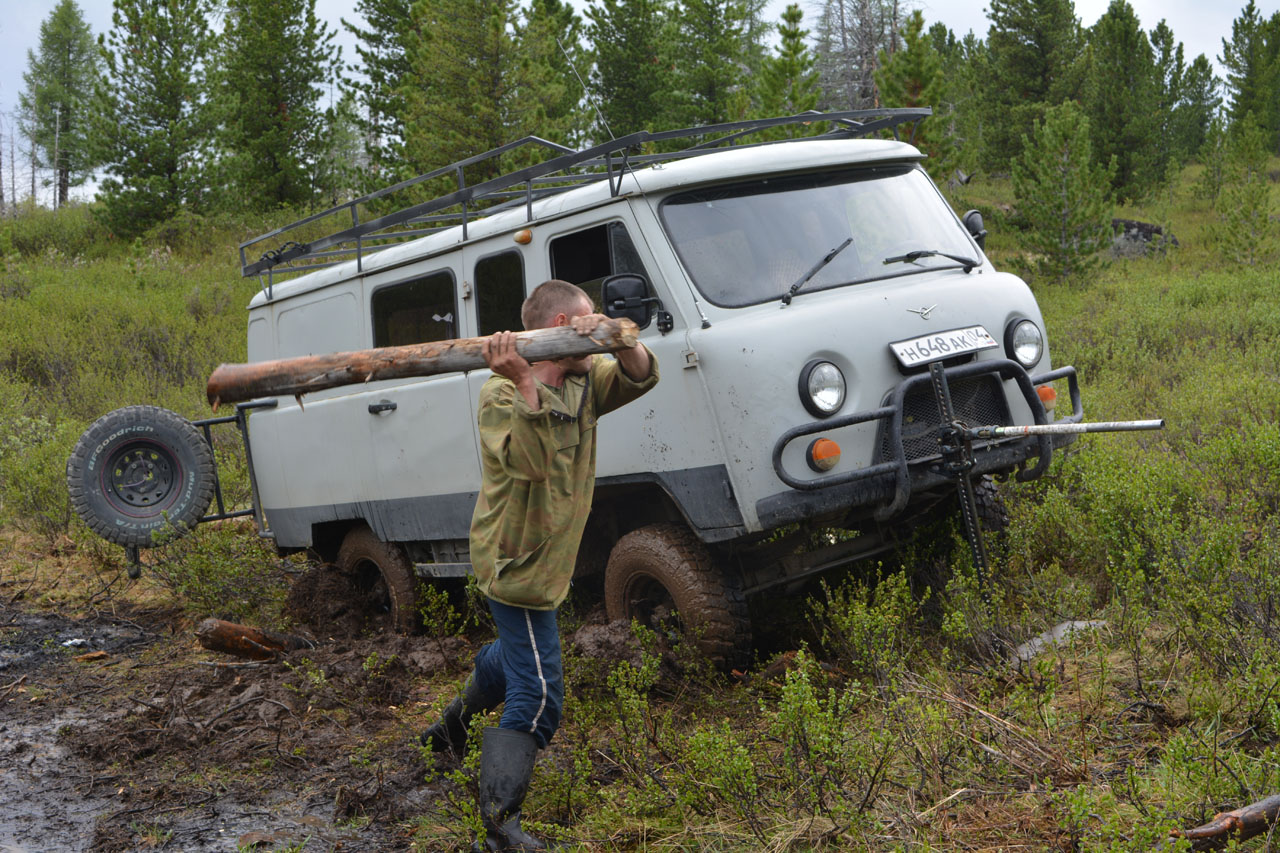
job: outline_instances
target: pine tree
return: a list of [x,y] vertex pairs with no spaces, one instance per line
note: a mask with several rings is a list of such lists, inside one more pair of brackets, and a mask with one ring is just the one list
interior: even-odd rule
[[1204,167],[1196,186],[1196,195],[1208,201],[1211,207],[1216,207],[1220,196],[1225,177],[1227,146],[1228,139],[1224,123],[1220,116],[1214,116],[1209,125],[1197,156],[1198,160]]
[[1081,277],[1098,263],[1097,253],[1108,243],[1113,205],[1109,190],[1116,167],[1114,159],[1105,167],[1094,161],[1090,137],[1089,120],[1073,102],[1068,101],[1046,110],[1044,122],[1035,121],[1032,136],[1023,140],[1023,154],[1013,163],[1013,187],[1019,213],[1029,223],[1023,246],[1033,259],[1022,264],[1030,271],[1050,281],[1061,282]]
[[409,177],[402,151],[406,108],[402,85],[410,70],[408,55],[414,0],[356,0],[355,9],[368,23],[364,28],[341,18],[342,26],[358,40],[354,48],[360,62],[348,68],[361,73],[344,79],[345,85],[356,93],[359,106],[357,121],[363,133],[369,158],[369,168],[365,176],[365,188],[370,190]]
[[518,50],[522,58],[519,99],[523,101],[528,111],[526,120],[532,132],[541,137],[577,148],[585,141],[588,119],[584,101],[585,93],[580,74],[587,72],[586,60],[581,47],[583,21],[566,0],[533,0],[524,13],[524,22],[516,31]]
[[983,72],[980,107],[983,125],[983,165],[992,171],[1005,170],[1010,160],[1020,154],[1023,138],[1031,133],[1034,121],[1042,116],[1046,108],[1077,96],[1080,84],[1079,62],[1083,41],[1072,0],[990,0],[988,15],[991,22],[987,38],[987,59]]
[[1156,66],[1150,44],[1128,0],[1114,0],[1090,32],[1090,55],[1085,102],[1093,133],[1093,147],[1098,159],[1104,162],[1114,156],[1117,164],[1113,185],[1118,201],[1140,198],[1153,188],[1165,172],[1167,157],[1162,157],[1157,112]]
[[679,125],[690,126],[721,123],[744,118],[750,106],[748,92],[741,82],[743,76],[746,15],[742,0],[681,0],[674,37],[675,55],[672,97],[675,109],[675,120]]
[[94,86],[101,66],[96,44],[78,5],[72,0],[61,0],[40,27],[39,53],[27,51],[28,69],[23,75],[26,88],[19,96],[19,109],[42,168],[53,169],[57,206],[66,203],[70,188],[84,183],[95,164],[90,150],[88,114]]
[[1204,55],[1200,54],[1189,65],[1183,79],[1183,97],[1175,109],[1173,130],[1177,143],[1177,149],[1186,155],[1192,155],[1199,151],[1204,144],[1211,122],[1217,114],[1221,105],[1220,89],[1222,83],[1213,72],[1212,67]]
[[131,237],[172,216],[183,205],[200,203],[204,192],[200,168],[210,127],[205,100],[204,67],[211,48],[208,0],[115,0],[112,29],[102,41],[106,78],[95,90],[91,132],[97,157],[109,175],[98,188],[104,222],[117,235]]
[[664,43],[672,11],[665,0],[591,0],[586,10],[588,39],[594,50],[594,68],[590,84],[594,103],[603,119],[604,126],[595,129],[597,137],[621,136],[638,131],[666,129],[677,126],[668,117],[671,82],[670,47]]
[[1188,152],[1180,148],[1181,141],[1175,130],[1175,113],[1183,99],[1186,74],[1183,45],[1177,40],[1164,19],[1148,34],[1154,60],[1154,99],[1152,105],[1155,116],[1156,131],[1155,142],[1159,152],[1159,160],[1161,164],[1179,163]]
[[1219,218],[1215,243],[1226,261],[1252,266],[1273,260],[1276,248],[1276,225],[1271,219],[1270,187],[1267,172],[1269,142],[1267,133],[1255,119],[1251,112],[1233,127],[1226,146],[1223,184],[1218,208]]
[[1249,0],[1241,15],[1233,21],[1231,41],[1223,39],[1223,52],[1219,60],[1226,69],[1226,87],[1231,122],[1239,125],[1250,112],[1268,140],[1268,147],[1273,149],[1280,134],[1280,106],[1276,102],[1275,93],[1280,82],[1280,11],[1269,20],[1262,19],[1253,0]]
[[[406,105],[404,153],[416,173],[422,173],[503,145],[525,134],[522,106],[517,97],[520,58],[513,35],[516,11],[512,0],[418,0],[413,9],[413,34],[409,47],[410,72],[401,89]],[[503,165],[490,159],[468,172],[467,181],[482,181],[499,175]]]
[[263,210],[311,203],[318,193],[315,181],[319,161],[327,144],[326,133],[332,119],[320,106],[325,86],[336,82],[339,52],[332,44],[334,36],[315,16],[315,0],[226,0],[226,25],[219,39],[212,79],[212,110],[217,122],[223,187],[229,206]]
[[[806,43],[808,31],[801,28],[803,13],[798,4],[792,3],[784,10],[778,30],[780,38],[775,55],[766,59],[762,65],[758,79],[756,97],[757,104],[756,115],[760,117],[775,117],[799,114],[816,108],[819,96],[818,74],[814,66],[814,58]],[[778,138],[796,136],[813,132],[818,129],[792,126],[764,134],[762,138]]]
[[[917,9],[909,17],[906,24],[904,48],[891,56],[882,52],[875,78],[879,91],[879,102],[886,108],[933,106],[941,100],[944,85],[941,58],[924,32],[924,17]],[[932,117],[916,128],[915,143],[928,157],[926,167],[935,181],[943,180],[955,167],[954,149],[941,121],[934,125]]]

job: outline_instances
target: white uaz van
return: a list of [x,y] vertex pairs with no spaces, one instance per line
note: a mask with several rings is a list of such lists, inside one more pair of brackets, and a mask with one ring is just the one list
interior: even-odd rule
[[[750,649],[746,598],[892,547],[904,527],[955,494],[954,477],[939,465],[939,409],[928,381],[931,362],[943,364],[957,419],[971,425],[1044,423],[1052,419],[1053,381],[1067,379],[1075,422],[1083,417],[1073,368],[1052,369],[1039,309],[1028,287],[984,258],[981,216],[957,218],[920,164],[923,155],[908,142],[866,137],[927,116],[928,109],[844,112],[630,136],[579,152],[529,138],[257,238],[241,247],[245,274],[263,276],[265,286],[249,305],[248,358],[257,361],[474,336],[520,327],[520,303],[534,286],[551,277],[578,283],[611,315],[636,319],[663,372],[657,388],[601,425],[595,504],[579,558],[578,575],[600,575],[610,616],[658,621],[678,611],[709,656],[736,665]],[[414,594],[419,578],[466,575],[469,524],[480,481],[475,405],[489,370],[377,382],[243,404],[236,413],[251,463],[254,518],[282,551],[306,549],[363,579],[402,630],[417,622]],[[75,506],[96,530],[128,547],[146,546],[156,529],[230,515],[220,503],[205,437],[175,414],[133,406],[107,416],[90,429],[68,465]],[[1058,436],[977,442],[971,475],[1043,473]],[[545,162],[475,184],[468,173],[512,150],[544,150]],[[369,208],[443,178],[456,181],[444,195],[362,222]],[[821,549],[796,549],[819,526],[859,531]],[[340,231],[307,239],[334,211],[346,218]],[[770,133],[805,132],[821,122],[819,135],[762,142]]]

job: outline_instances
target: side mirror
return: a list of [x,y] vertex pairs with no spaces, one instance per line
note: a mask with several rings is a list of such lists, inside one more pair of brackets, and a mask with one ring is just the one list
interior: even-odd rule
[[604,279],[601,286],[601,299],[605,315],[614,318],[626,318],[632,320],[640,328],[646,328],[651,321],[655,305],[660,301],[649,295],[648,283],[643,275],[625,273],[610,276]]
[[985,241],[988,233],[984,226],[982,215],[979,210],[975,209],[966,212],[962,218],[962,223],[981,249],[985,252]]

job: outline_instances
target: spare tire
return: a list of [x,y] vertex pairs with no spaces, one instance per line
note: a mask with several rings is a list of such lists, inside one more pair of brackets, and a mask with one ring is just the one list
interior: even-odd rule
[[187,533],[204,516],[213,497],[215,479],[211,447],[194,425],[174,412],[154,406],[131,406],[108,413],[92,424],[79,439],[67,463],[67,481],[73,509],[92,531],[109,541],[126,546],[146,547],[157,543],[167,535]]

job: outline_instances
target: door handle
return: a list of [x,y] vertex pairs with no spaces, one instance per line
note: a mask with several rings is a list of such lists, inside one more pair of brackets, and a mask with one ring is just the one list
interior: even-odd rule
[[383,399],[376,403],[370,403],[368,406],[368,411],[371,415],[389,411],[395,411],[397,408],[397,402]]

